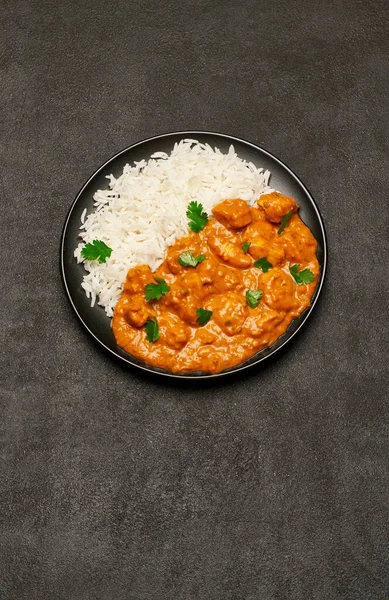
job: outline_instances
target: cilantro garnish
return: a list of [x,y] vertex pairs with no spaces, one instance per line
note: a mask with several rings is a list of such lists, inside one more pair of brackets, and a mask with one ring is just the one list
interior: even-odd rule
[[95,239],[92,243],[87,243],[84,247],[81,252],[82,257],[87,260],[98,260],[99,263],[105,263],[107,258],[111,257],[112,249],[106,245],[103,241]]
[[189,220],[189,228],[198,233],[204,228],[208,221],[208,215],[205,211],[204,213],[202,204],[195,202],[197,201],[193,201],[189,203],[186,214]]
[[198,255],[197,257],[194,256],[192,252],[188,251],[179,255],[178,261],[181,265],[185,267],[189,266],[191,267],[195,267],[200,263],[206,260],[206,256],[202,255]]
[[309,269],[305,269],[299,272],[298,271],[298,270],[300,266],[299,264],[295,264],[295,265],[289,267],[290,272],[297,284],[297,285],[308,284],[314,281],[315,277],[313,273]]
[[251,244],[252,243],[247,241],[243,243],[242,248],[243,252],[246,253],[247,253]]
[[292,210],[291,210],[285,214],[282,218],[281,220],[280,227],[277,232],[279,236],[280,235],[281,235],[288,224],[292,215],[294,211]]
[[273,266],[267,259],[266,257],[262,257],[254,262],[254,266],[257,268],[259,268],[265,273],[267,273]]
[[170,290],[170,288],[162,278],[154,277],[155,281],[157,281],[157,284],[152,283],[145,285],[145,298],[147,302],[153,300],[159,300],[163,295],[167,294]]
[[202,326],[206,325],[212,316],[213,312],[205,309],[199,308],[196,311],[198,316],[196,320],[199,325]]
[[148,319],[144,327],[145,328],[147,341],[151,342],[152,343],[156,342],[159,338],[159,331],[157,319],[155,316],[153,319]]
[[258,305],[261,298],[263,294],[262,290],[247,290],[246,295],[246,300],[248,305],[252,308],[256,308]]

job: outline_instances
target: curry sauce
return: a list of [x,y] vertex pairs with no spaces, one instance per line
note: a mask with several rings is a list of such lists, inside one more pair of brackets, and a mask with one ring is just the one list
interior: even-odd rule
[[[257,208],[250,208],[244,200],[226,200],[213,208],[213,216],[199,233],[192,232],[178,240],[169,248],[165,260],[154,274],[146,264],[129,270],[122,294],[116,306],[112,324],[114,335],[119,346],[148,364],[174,372],[200,371],[215,373],[242,363],[260,350],[271,345],[286,331],[292,320],[299,316],[310,304],[318,279],[320,268],[316,257],[317,243],[311,232],[297,214],[298,207],[294,199],[275,192],[260,196]],[[162,279],[169,289],[157,300],[146,301],[145,286]],[[148,341],[144,327],[151,320],[157,324],[159,338],[154,342]],[[195,266],[184,266],[181,255],[189,252],[202,260]],[[202,326],[198,309],[203,309],[210,319]],[[294,274],[311,273],[307,280]],[[250,301],[250,290],[259,301]]]

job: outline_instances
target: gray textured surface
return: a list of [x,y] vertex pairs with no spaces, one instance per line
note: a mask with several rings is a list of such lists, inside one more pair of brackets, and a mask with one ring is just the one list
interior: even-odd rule
[[[384,599],[389,597],[387,338],[388,188],[389,11],[387,2],[336,1],[220,2],[87,1],[3,0],[1,7],[1,258],[1,428],[0,599],[120,600],[228,600]],[[289,350],[253,374],[229,385],[195,390],[152,383],[110,361],[83,333],[63,294],[58,267],[58,248],[63,221],[76,192],[96,167],[120,149],[143,138],[166,131],[201,128],[229,133],[257,142],[284,160],[307,184],[320,206],[328,230],[330,262],[326,286],[313,318]]]

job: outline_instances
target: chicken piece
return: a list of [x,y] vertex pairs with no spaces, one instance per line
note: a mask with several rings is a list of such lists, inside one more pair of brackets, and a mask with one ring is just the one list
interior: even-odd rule
[[129,294],[134,294],[143,293],[145,285],[153,281],[153,275],[149,266],[145,265],[141,265],[132,268],[128,271],[126,280],[124,284],[124,291]]
[[197,299],[202,300],[211,294],[218,292],[217,283],[218,279],[217,272],[221,265],[215,261],[209,261],[215,263],[212,267],[200,269],[207,261],[205,261],[195,269],[188,269],[183,276],[182,280],[191,291],[191,293],[195,295]]
[[284,261],[285,255],[284,247],[281,245],[274,244],[269,245],[268,241],[258,238],[254,238],[254,239],[250,246],[249,251],[250,255],[256,260],[265,257],[270,262],[273,267],[281,265]]
[[215,295],[207,301],[207,308],[213,311],[212,318],[219,326],[223,332],[229,336],[235,335],[241,331],[245,320],[248,315],[248,307],[244,297],[234,292],[231,291],[221,295]]
[[250,244],[248,252],[252,256],[254,260],[267,256],[269,252],[271,247],[271,243],[267,240],[259,236],[253,238]]
[[266,256],[268,261],[273,265],[273,267],[282,265],[283,264],[285,257],[285,253],[284,248],[283,246],[276,243],[273,243],[271,247],[269,249]]
[[175,310],[182,320],[189,324],[193,326],[196,324],[197,318],[197,314],[196,310],[197,308],[197,304],[193,296],[189,296],[178,306],[176,306]]
[[263,273],[260,269],[252,268],[254,269],[249,269],[242,272],[242,285],[236,290],[244,294],[247,289],[261,289],[261,278]]
[[307,226],[298,219],[296,217],[296,220],[292,218],[287,228],[281,236],[279,236],[279,241],[283,246],[287,260],[294,262],[305,262],[311,259],[313,253],[315,253],[317,248],[317,243]]
[[218,223],[216,223],[207,229],[207,240],[210,248],[219,259],[234,267],[241,268],[248,268],[252,263],[251,257],[244,253],[242,249],[242,239]]
[[285,196],[277,192],[271,192],[273,193],[261,195],[257,202],[258,206],[263,209],[268,220],[273,223],[280,223],[283,216],[291,211],[295,212],[299,209],[294,198]]
[[215,273],[215,281],[214,285],[218,292],[223,292],[231,290],[236,290],[243,287],[242,279],[239,275],[235,270],[223,265],[219,264],[219,265]]
[[142,296],[138,295],[129,297],[128,307],[125,313],[125,320],[131,325],[135,327],[140,328],[144,326],[147,320],[153,316],[152,312]]
[[167,313],[160,317],[158,322],[159,326],[160,339],[162,343],[175,350],[181,350],[185,345],[189,339],[190,335],[190,329],[179,317],[171,313]]
[[235,199],[231,200],[226,200],[213,207],[212,212],[216,219],[223,225],[232,229],[240,229],[251,223],[252,217],[249,207],[245,201],[240,199]]
[[274,331],[283,321],[285,316],[285,312],[280,312],[270,309],[264,305],[262,303],[246,320],[244,325],[243,332],[249,336],[256,339],[263,338],[264,343],[268,343],[270,335],[274,335]]
[[263,214],[262,219],[258,219],[247,227],[244,231],[242,235],[242,240],[245,241],[253,242],[254,238],[260,238],[269,242],[271,242],[276,234],[275,227],[268,222]]
[[198,301],[195,295],[191,291],[183,279],[178,279],[171,287],[169,293],[160,300],[160,305],[172,308],[182,320],[191,325],[196,325],[197,314],[196,309],[198,305]]
[[215,258],[209,255],[206,260],[200,263],[196,268],[196,272],[201,276],[203,285],[210,285],[214,283],[215,278],[215,274],[220,264]]
[[202,254],[202,247],[200,243],[198,234],[193,233],[177,241],[168,249],[165,260],[169,270],[171,273],[176,274],[181,272],[186,268],[179,263],[179,256],[184,253],[189,251],[195,256]]
[[180,248],[178,248],[174,245],[169,248],[166,255],[166,263],[171,273],[176,274],[183,271],[184,267],[179,264],[178,259],[180,255],[184,251]]
[[291,276],[280,268],[276,267],[262,275],[261,282],[263,293],[263,302],[270,308],[276,311],[291,312],[295,311],[299,304],[296,294],[296,286]]

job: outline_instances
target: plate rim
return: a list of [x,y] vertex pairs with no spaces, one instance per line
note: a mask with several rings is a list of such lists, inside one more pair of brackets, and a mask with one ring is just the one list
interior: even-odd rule
[[[118,152],[103,163],[97,168],[82,186],[76,195],[67,213],[61,234],[60,249],[60,269],[62,281],[69,301],[80,322],[94,340],[115,358],[132,367],[152,375],[194,382],[232,376],[244,371],[252,369],[267,359],[271,358],[291,341],[306,323],[312,312],[317,302],[323,287],[327,269],[328,255],[328,248],[327,237],[322,216],[318,207],[312,195],[304,183],[292,169],[276,156],[261,146],[245,139],[219,132],[198,130],[183,130],[164,133],[149,137],[134,143]],[[116,160],[123,154],[136,147],[155,140],[175,136],[191,136],[193,135],[205,135],[221,137],[232,142],[238,142],[249,146],[255,150],[259,151],[278,163],[280,167],[287,171],[307,195],[316,215],[320,228],[323,240],[323,258],[321,268],[320,279],[314,293],[314,298],[311,304],[302,314],[302,319],[297,328],[276,348],[268,354],[257,359],[254,363],[238,365],[230,370],[225,370],[218,373],[204,373],[194,376],[187,373],[173,373],[166,370],[152,370],[150,366],[137,364],[115,352],[103,342],[99,338],[89,327],[81,316],[72,298],[67,282],[64,261],[64,247],[67,229],[72,213],[82,193],[92,180],[110,163]]]

